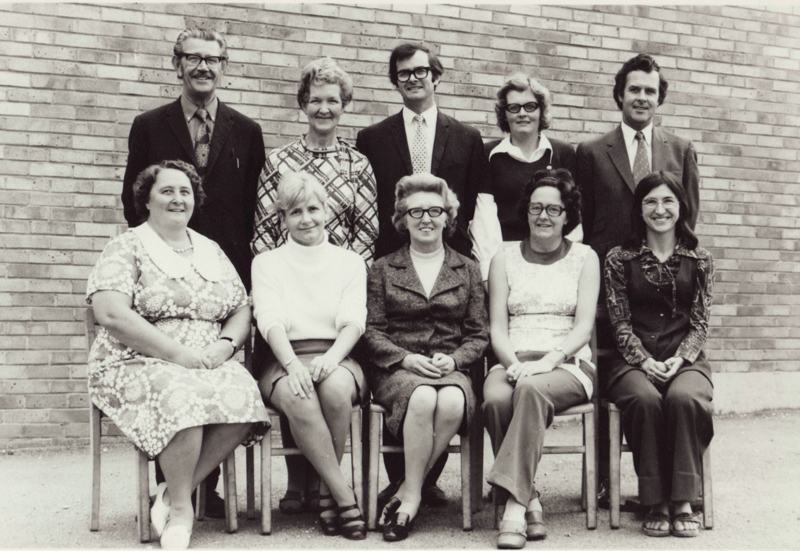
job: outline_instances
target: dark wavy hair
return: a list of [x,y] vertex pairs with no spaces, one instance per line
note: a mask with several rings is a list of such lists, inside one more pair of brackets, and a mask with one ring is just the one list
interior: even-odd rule
[[531,196],[536,189],[545,186],[555,187],[560,193],[562,202],[564,203],[566,215],[566,221],[562,229],[562,235],[566,235],[581,223],[581,194],[575,183],[570,171],[566,169],[560,168],[558,169],[545,169],[537,171],[525,187],[517,207],[518,218],[525,224],[527,237],[530,233],[530,227],[528,219],[528,207]]
[[646,225],[643,218],[642,201],[652,190],[662,185],[666,185],[678,200],[680,210],[678,220],[675,227],[676,237],[688,248],[694,250],[697,246],[699,241],[690,226],[691,212],[687,200],[686,193],[683,187],[672,173],[664,171],[657,171],[649,174],[639,182],[634,192],[633,207],[631,211],[631,237],[625,242],[625,247],[632,250],[638,249],[647,236]]
[[206,197],[202,185],[202,181],[195,168],[190,164],[180,160],[166,160],[156,164],[150,165],[139,173],[133,186],[133,198],[135,211],[138,219],[136,225],[143,223],[149,218],[149,212],[146,205],[149,200],[150,193],[159,173],[165,169],[172,169],[180,171],[188,177],[193,191],[195,212],[201,207]]
[[433,75],[433,79],[438,81],[444,71],[443,66],[435,53],[431,51],[430,47],[423,43],[404,43],[395,47],[390,54],[389,67],[389,76],[391,83],[396,87],[398,83],[397,74],[397,63],[411,57],[418,51],[423,51],[428,55],[429,63]]
[[648,54],[639,54],[624,63],[622,67],[615,76],[615,84],[613,90],[613,97],[619,109],[622,109],[622,99],[627,81],[627,77],[630,72],[639,70],[648,73],[655,71],[659,73],[659,91],[658,106],[662,105],[666,99],[668,87],[668,83],[661,72],[660,67],[653,57]]

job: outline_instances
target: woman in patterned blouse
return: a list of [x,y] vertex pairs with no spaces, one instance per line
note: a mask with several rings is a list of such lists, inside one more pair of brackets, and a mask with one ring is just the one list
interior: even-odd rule
[[609,316],[616,335],[618,357],[609,363],[607,395],[622,411],[623,431],[632,450],[639,483],[639,501],[649,509],[643,527],[645,535],[691,537],[699,534],[699,522],[692,514],[691,501],[698,498],[702,487],[701,470],[702,454],[713,436],[711,371],[704,354],[712,298],[713,262],[709,252],[698,246],[697,238],[689,227],[690,214],[683,189],[672,174],[660,171],[650,174],[639,183],[634,194],[633,235],[627,244],[609,251],[604,270]]
[[[326,57],[310,62],[302,71],[298,85],[297,101],[308,122],[307,133],[285,145],[270,151],[259,179],[252,246],[254,255],[276,248],[286,242],[288,231],[279,214],[276,204],[278,186],[284,176],[290,173],[301,172],[309,174],[325,188],[328,197],[326,230],[329,242],[357,253],[368,263],[373,259],[378,230],[375,177],[368,159],[349,143],[338,136],[338,125],[340,118],[353,96],[352,78],[332,59]],[[307,508],[315,509],[318,500],[317,479],[307,461],[302,457],[286,457],[288,482],[286,495],[280,500],[280,510],[285,513],[299,513]],[[282,436],[286,445],[295,446],[288,426],[282,421]],[[259,334],[256,339],[255,356],[262,359],[266,347]]]

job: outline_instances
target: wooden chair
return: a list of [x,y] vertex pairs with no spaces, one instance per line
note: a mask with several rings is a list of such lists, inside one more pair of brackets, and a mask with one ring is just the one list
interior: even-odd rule
[[[483,449],[483,426],[481,420],[480,411],[476,411],[466,438],[456,435],[446,449],[444,453],[458,453],[460,457],[462,497],[462,523],[464,531],[472,531],[472,513],[480,509],[481,503]],[[367,526],[369,530],[375,530],[377,526],[377,499],[379,488],[380,454],[388,453],[403,453],[403,445],[390,446],[383,443],[383,418],[386,412],[382,406],[372,403],[369,407],[368,467],[367,488]],[[485,368],[485,362],[481,361],[471,367],[470,376],[476,396],[480,396]]]
[[[90,448],[92,456],[92,489],[90,527],[91,531],[99,531],[99,519],[101,484],[101,449],[102,427],[101,419],[105,414],[89,400],[90,440]],[[149,459],[147,455],[134,446],[136,457],[137,489],[137,504],[138,508],[137,525],[140,542],[149,542],[152,538],[150,527],[149,470]],[[226,499],[227,516],[226,527],[229,532],[235,532],[237,528],[236,524],[235,471],[234,453],[225,462],[226,473],[224,480],[226,497],[232,492],[233,500]],[[86,348],[88,354],[97,332],[97,325],[92,308],[88,307],[85,314]],[[231,514],[229,503],[234,508]]]
[[[273,456],[303,455],[299,448],[286,448],[279,441],[273,442],[273,432],[272,428],[280,426],[280,413],[272,408],[267,408],[272,426],[261,442],[261,533],[267,535],[272,533],[271,508],[271,461]],[[351,411],[349,443],[345,447],[345,454],[349,453],[351,457],[351,469],[354,492],[359,507],[363,512],[365,501],[364,497],[362,443],[362,409],[360,405],[354,405]],[[248,485],[250,480],[250,476],[248,472]]]
[[[622,443],[621,418],[621,412],[613,402],[603,400],[602,406],[608,410],[609,426],[609,499],[610,503],[609,510],[611,528],[616,529],[620,527],[620,471],[621,453],[631,451],[627,444]],[[711,465],[710,446],[705,449],[702,458],[702,480],[703,522],[705,529],[709,530],[713,528],[713,499]]]

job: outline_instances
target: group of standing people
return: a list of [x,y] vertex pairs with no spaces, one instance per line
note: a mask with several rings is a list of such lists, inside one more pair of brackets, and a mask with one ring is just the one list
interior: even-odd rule
[[[456,433],[464,434],[476,412],[484,417],[496,458],[488,480],[506,499],[497,547],[518,548],[547,534],[535,478],[546,430],[556,413],[603,392],[622,409],[625,435],[634,452],[641,502],[650,508],[642,530],[649,535],[696,536],[699,526],[690,509],[700,490],[700,459],[713,434],[711,373],[703,354],[710,308],[714,264],[693,233],[698,207],[698,172],[692,144],[652,125],[654,114],[666,95],[667,83],[654,59],[642,53],[625,63],[615,79],[614,96],[623,116],[616,130],[577,148],[545,135],[552,122],[550,93],[541,83],[520,73],[510,76],[498,92],[495,110],[504,139],[484,144],[478,131],[438,111],[435,92],[445,71],[438,57],[424,44],[400,44],[389,55],[389,79],[404,101],[402,111],[358,133],[355,147],[337,134],[339,120],[353,96],[353,79],[330,57],[313,61],[302,70],[296,100],[308,123],[306,134],[266,155],[260,125],[221,102],[215,93],[228,61],[225,38],[214,30],[188,29],[178,36],[171,60],[183,87],[180,99],[136,117],[132,126],[122,197],[130,230],[108,243],[90,276],[86,294],[102,327],[90,353],[89,396],[160,468],[151,519],[164,547],[187,548],[192,534],[191,493],[202,482],[209,488],[208,514],[222,514],[214,469],[245,437],[256,438],[269,426],[264,402],[282,413],[282,437],[302,450],[303,458],[287,459],[290,480],[279,507],[286,513],[315,509],[324,534],[366,538],[365,520],[340,469],[351,408],[372,399],[386,408],[386,438],[404,446],[402,456],[383,455],[390,484],[380,493],[382,537],[389,542],[407,539],[422,505],[438,506],[447,500],[436,483],[446,460],[445,447]],[[253,317],[257,328],[253,374],[232,358],[249,336]],[[488,355],[491,363],[482,389],[474,389],[467,374]],[[589,345],[594,328],[609,357],[597,370]]]

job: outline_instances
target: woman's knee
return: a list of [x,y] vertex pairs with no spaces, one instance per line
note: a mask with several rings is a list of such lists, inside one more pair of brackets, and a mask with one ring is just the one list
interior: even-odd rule
[[340,367],[329,374],[322,382],[317,385],[317,391],[320,400],[325,406],[346,409],[349,411],[352,407],[354,397],[356,393],[356,386],[352,374],[346,369]]
[[514,388],[505,378],[505,375],[495,375],[496,372],[491,372],[484,383],[483,390],[483,406],[484,410],[489,409],[495,410],[504,406],[510,404],[511,398]]
[[446,387],[441,389],[437,392],[436,409],[436,413],[437,419],[460,420],[463,414],[465,403],[465,397],[462,390],[457,387]]
[[423,418],[432,418],[437,405],[437,391],[432,387],[423,385],[416,388],[412,393],[409,399],[406,417],[411,416]]

